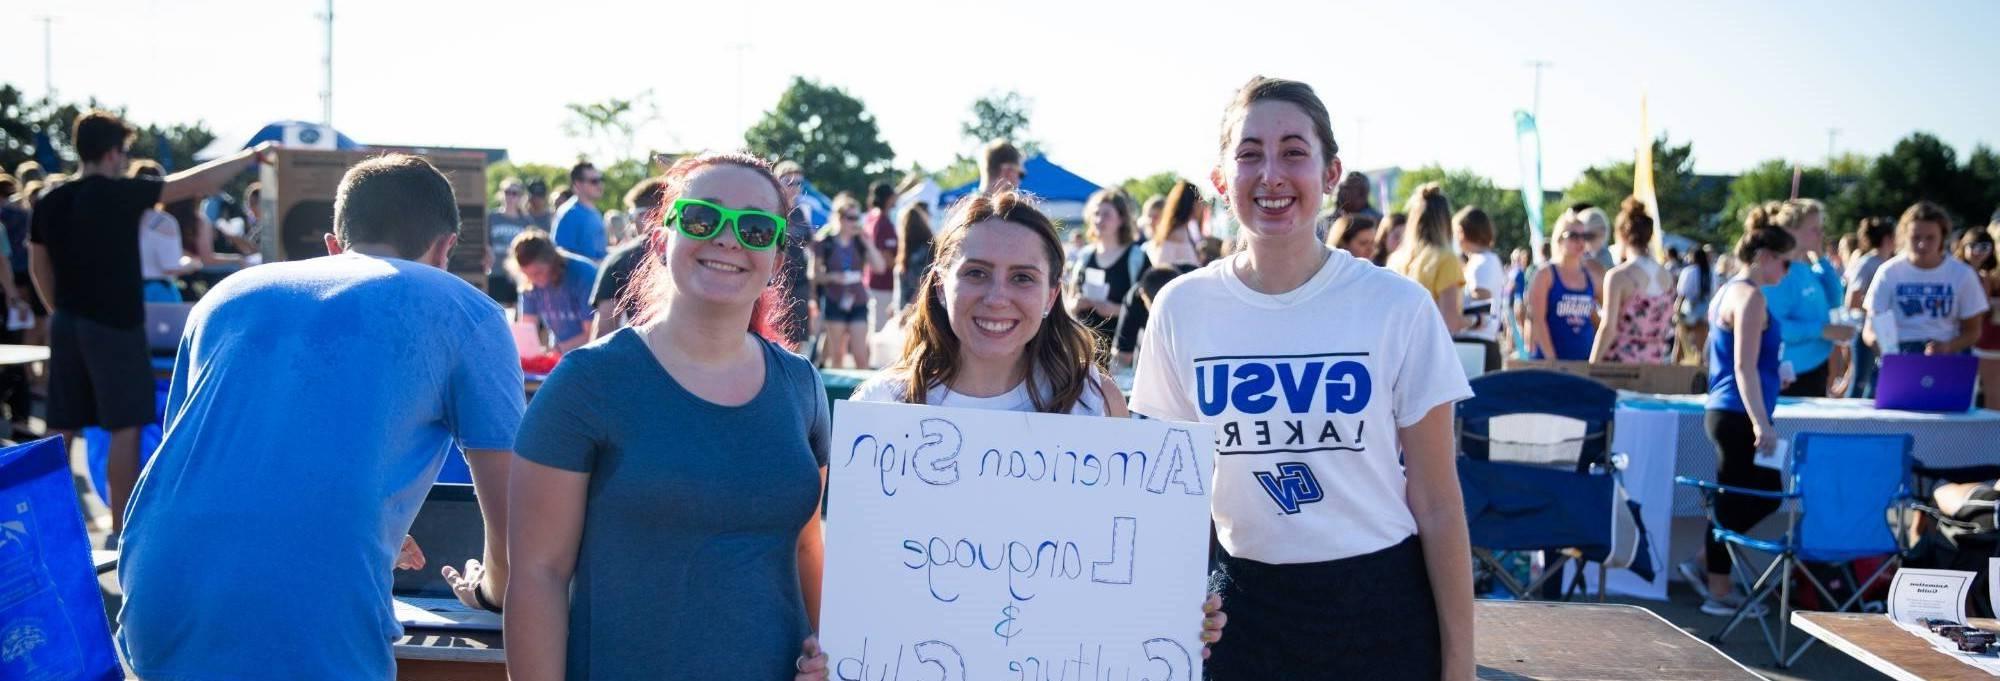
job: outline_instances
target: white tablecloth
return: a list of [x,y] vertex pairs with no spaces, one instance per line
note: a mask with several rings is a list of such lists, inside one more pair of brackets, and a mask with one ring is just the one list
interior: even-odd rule
[[[1652,546],[1656,579],[1649,583],[1626,571],[1615,571],[1608,580],[1608,591],[1664,600],[1673,548],[1672,518],[1705,516],[1696,492],[1673,484],[1676,474],[1714,480],[1717,457],[1704,429],[1705,395],[1657,395],[1621,392],[1614,425],[1612,451],[1629,457],[1623,479],[1632,498],[1639,502]],[[1854,433],[1907,433],[1913,436],[1915,458],[1930,466],[1945,467],[1992,463],[2000,459],[2000,412],[1980,410],[1966,413],[1943,414],[1874,409],[1870,400],[1815,398],[1782,398],[1773,417],[1782,438],[1788,440],[1800,432]]]

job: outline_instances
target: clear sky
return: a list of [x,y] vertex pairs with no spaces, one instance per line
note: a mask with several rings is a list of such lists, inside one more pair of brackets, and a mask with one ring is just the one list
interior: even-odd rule
[[[1257,73],[1306,80],[1328,101],[1349,167],[1442,165],[1475,169],[1510,187],[1520,180],[1510,112],[1531,105],[1533,60],[1546,60],[1540,101],[1547,185],[1563,187],[1586,165],[1630,157],[1638,137],[1640,96],[1647,93],[1654,128],[1693,143],[1699,171],[1729,173],[1772,157],[1811,162],[1826,156],[1831,128],[1839,152],[1880,153],[1912,130],[1932,131],[1961,151],[2000,141],[2000,2],[1977,0],[1926,2],[1370,2],[1296,0],[1112,3],[1086,0],[1006,2],[834,2],[337,0],[334,126],[362,142],[500,147],[522,160],[565,163],[586,146],[563,135],[564,104],[655,92],[661,116],[640,135],[640,145],[664,150],[739,147],[742,132],[797,74],[841,87],[866,102],[905,168],[912,160],[936,169],[972,147],[958,133],[978,95],[1013,89],[1033,100],[1032,131],[1055,161],[1101,184],[1166,170],[1200,177],[1214,162],[1221,109],[1236,86]],[[43,89],[43,16],[53,16],[53,75],[59,98],[97,97],[146,122],[205,121],[220,133],[245,136],[272,119],[319,119],[324,0],[8,0],[0,13],[0,79],[38,95]]]

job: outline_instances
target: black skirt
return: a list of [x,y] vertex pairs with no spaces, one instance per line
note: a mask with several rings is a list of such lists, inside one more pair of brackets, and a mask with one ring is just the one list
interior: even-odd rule
[[1212,646],[1204,677],[1216,681],[1319,679],[1437,680],[1442,672],[1442,646],[1436,607],[1419,538],[1413,535],[1397,545],[1373,553],[1318,563],[1276,565],[1230,556],[1218,547],[1210,588],[1221,595],[1228,618],[1224,638]]

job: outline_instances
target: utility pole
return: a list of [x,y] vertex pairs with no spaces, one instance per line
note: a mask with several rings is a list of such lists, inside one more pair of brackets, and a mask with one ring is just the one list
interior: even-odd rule
[[55,98],[55,89],[53,83],[52,56],[52,25],[56,18],[47,14],[36,17],[44,25],[44,59],[45,97],[49,102],[53,102]]
[[1534,70],[1534,89],[1530,114],[1539,122],[1539,107],[1542,71],[1553,66],[1551,62],[1540,60],[1533,60],[1525,64]]
[[323,60],[324,75],[323,88],[320,94],[323,109],[322,123],[330,128],[333,124],[333,55],[334,50],[333,33],[334,23],[333,0],[326,0],[325,11],[318,16],[325,24],[325,38]]

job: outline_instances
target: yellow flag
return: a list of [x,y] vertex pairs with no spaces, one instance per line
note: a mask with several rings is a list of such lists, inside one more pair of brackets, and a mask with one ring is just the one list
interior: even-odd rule
[[1657,260],[1664,260],[1665,255],[1664,240],[1664,223],[1661,217],[1656,191],[1653,152],[1653,137],[1651,133],[1645,95],[1641,96],[1641,133],[1636,152],[1633,191],[1634,196],[1645,205],[1655,224],[1652,241],[1647,246],[1647,251]]

